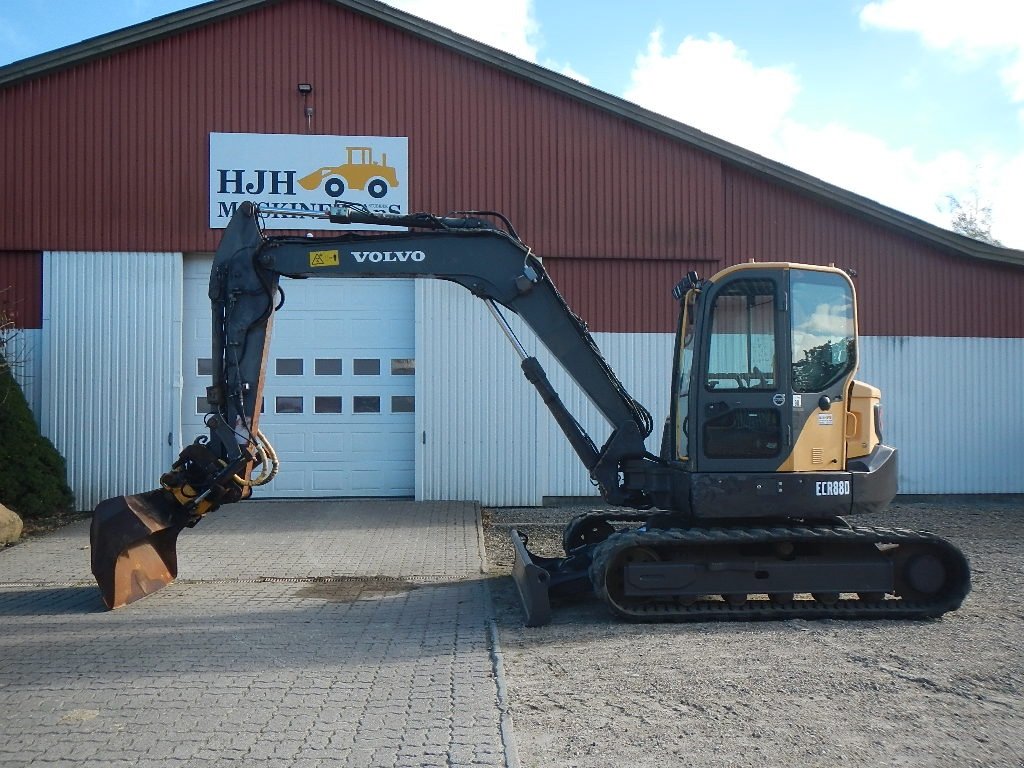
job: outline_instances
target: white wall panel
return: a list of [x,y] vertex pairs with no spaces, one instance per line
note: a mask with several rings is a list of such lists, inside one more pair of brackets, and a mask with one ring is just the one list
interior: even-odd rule
[[17,329],[9,334],[5,343],[5,353],[8,361],[11,365],[14,377],[20,386],[37,423],[39,422],[41,402],[41,381],[42,331],[38,329]]
[[1024,493],[1024,473],[1020,457],[1024,456],[1024,404],[1020,398],[1024,383],[1024,339],[921,337],[862,337],[861,342],[861,366],[856,378],[881,388],[886,442],[900,449],[900,493],[909,494]]
[[[417,282],[417,499],[477,499],[488,505],[534,505],[546,496],[596,496],[596,491],[562,433],[521,373],[514,353],[483,304],[460,287],[436,281]],[[1024,339],[866,337],[861,340],[861,366],[858,378],[883,389],[885,440],[900,450],[900,492],[907,494],[1024,493],[1020,458],[1024,453],[1024,410],[1019,393],[1024,383]],[[650,409],[656,426],[646,445],[652,453],[659,453],[661,431],[669,406],[673,335],[595,333],[594,338],[629,392]],[[607,423],[518,318],[510,315],[511,323],[527,349],[538,356],[566,404],[600,446],[611,431]]]
[[[484,304],[461,287],[444,281],[417,281],[417,499],[476,499],[487,505],[535,505],[546,496],[596,496],[596,491],[570,445],[519,367],[519,359]],[[673,335],[669,334],[594,334],[595,339],[628,391],[652,411],[656,427],[648,441],[648,449],[657,452],[668,405]],[[508,311],[505,316],[528,351],[538,357],[564,402],[600,446],[611,432],[608,423],[519,318]]]
[[[540,502],[537,484],[537,407],[527,396],[533,390],[521,373],[518,358],[484,304],[458,285],[435,280],[416,281],[416,499],[478,500],[485,504],[532,505]],[[509,321],[519,333],[525,326],[509,312]]]
[[[652,413],[654,428],[646,443],[647,451],[659,454],[663,427],[669,407],[674,334],[649,333],[593,333],[594,338],[603,354],[628,392]],[[538,409],[543,462],[540,468],[541,496],[597,496],[598,492],[567,440],[531,386],[532,406]],[[578,386],[537,342],[528,348],[542,352],[539,356],[553,384],[570,410],[578,419],[599,447],[606,441],[612,428]]]
[[176,253],[109,253],[45,252],[40,427],[67,460],[68,479],[79,509],[90,509],[103,498],[155,488],[178,451],[181,391],[182,256]]

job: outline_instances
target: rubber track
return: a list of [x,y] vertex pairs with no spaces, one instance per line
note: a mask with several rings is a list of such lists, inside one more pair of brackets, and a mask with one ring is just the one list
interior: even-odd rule
[[[902,529],[836,526],[693,528],[617,532],[595,548],[590,575],[596,593],[616,615],[634,621],[779,620],[798,618],[811,619],[912,619],[933,618],[958,608],[970,590],[969,564],[963,554],[951,543],[933,534]],[[632,606],[616,604],[606,591],[606,574],[610,562],[621,550],[633,547],[700,547],[709,545],[752,544],[788,542],[799,543],[822,541],[905,545],[926,544],[942,557],[951,573],[944,591],[931,600],[911,602],[901,598],[869,602],[858,599],[845,599],[831,605],[809,600],[795,600],[787,605],[761,599],[734,606],[723,601],[702,599],[688,606],[670,600],[654,601],[650,598],[641,598]],[[819,591],[808,585],[806,593]]]

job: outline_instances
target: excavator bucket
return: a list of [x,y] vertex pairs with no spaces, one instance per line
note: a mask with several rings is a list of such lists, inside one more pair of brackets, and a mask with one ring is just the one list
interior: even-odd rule
[[105,604],[111,609],[124,606],[158,590],[175,579],[177,574],[176,538],[188,520],[182,521],[181,508],[164,491],[158,490],[135,495],[121,496],[102,501],[94,510],[90,534],[92,571],[97,581]]

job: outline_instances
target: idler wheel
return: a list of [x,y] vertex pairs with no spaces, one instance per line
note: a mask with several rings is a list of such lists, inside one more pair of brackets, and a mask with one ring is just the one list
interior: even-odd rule
[[627,601],[647,602],[653,598],[633,597],[627,598],[625,594],[625,586],[626,570],[629,565],[635,563],[649,563],[658,562],[662,559],[655,550],[642,546],[633,546],[622,551],[609,563],[605,578],[606,592],[610,601],[623,607]]

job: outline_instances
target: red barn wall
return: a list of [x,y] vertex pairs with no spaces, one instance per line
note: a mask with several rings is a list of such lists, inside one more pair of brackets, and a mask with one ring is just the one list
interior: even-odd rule
[[13,323],[14,327],[25,329],[37,329],[42,327],[42,253],[36,252],[0,251],[0,316]]
[[705,275],[748,258],[830,262],[858,268],[863,333],[891,335],[1020,336],[1023,310],[1008,298],[1024,295],[1024,269],[949,256],[914,239],[724,163],[720,158],[633,122],[324,0],[292,0],[267,6],[0,89],[0,158],[6,177],[0,193],[0,250],[212,251],[220,233],[208,228],[209,132],[306,133],[307,124],[296,83],[312,82],[312,133],[409,136],[410,207],[414,210],[492,209],[505,212],[548,264],[568,300],[596,331],[672,331],[676,309],[668,291],[688,268]]

